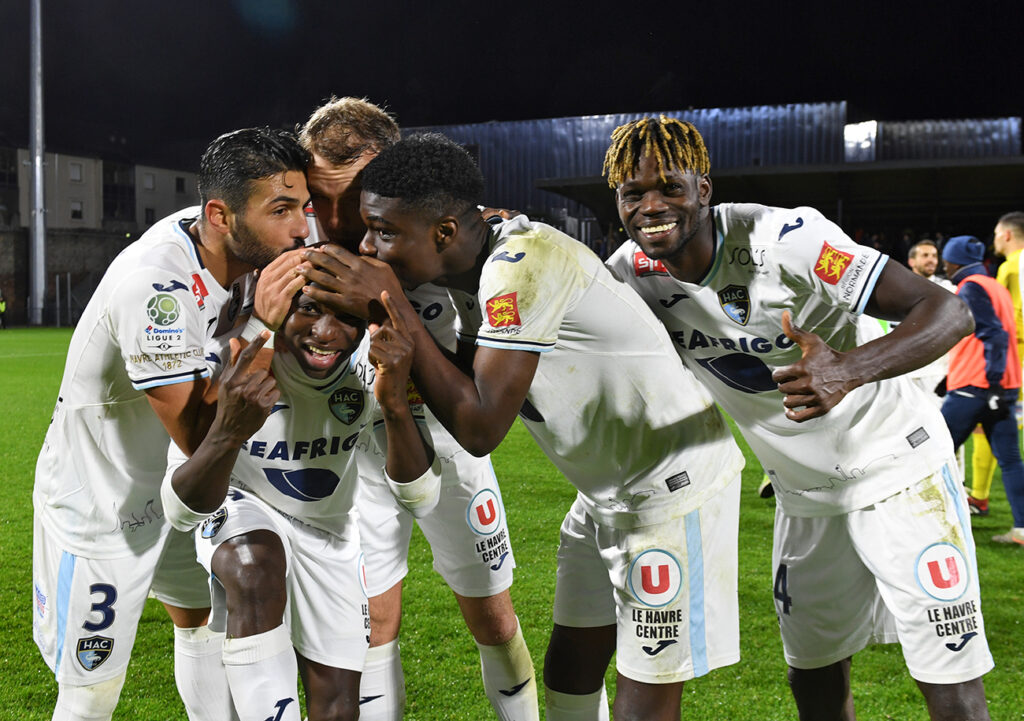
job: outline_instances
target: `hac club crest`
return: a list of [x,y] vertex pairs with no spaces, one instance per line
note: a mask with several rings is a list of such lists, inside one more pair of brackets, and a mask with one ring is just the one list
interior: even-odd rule
[[76,652],[78,661],[86,671],[93,671],[107,660],[111,654],[114,644],[114,639],[97,635],[79,639],[77,643]]
[[339,420],[344,423],[350,425],[361,415],[364,407],[364,394],[362,390],[345,388],[341,388],[334,392],[330,397],[328,402],[331,413]]
[[723,310],[730,319],[742,326],[747,325],[750,315],[750,298],[746,286],[729,285],[718,292],[719,301]]

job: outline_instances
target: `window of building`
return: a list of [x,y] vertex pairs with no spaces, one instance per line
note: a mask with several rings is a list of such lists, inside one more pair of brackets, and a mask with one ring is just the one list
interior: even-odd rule
[[73,220],[83,220],[84,216],[84,206],[82,201],[72,200],[70,202],[70,218]]
[[69,162],[69,179],[73,182],[82,182],[83,176],[83,165],[79,162]]
[[175,193],[185,193],[185,178],[179,176],[175,178]]
[[147,226],[153,225],[155,222],[155,210],[152,208],[144,208],[144,221]]
[[147,172],[143,174],[143,186],[144,190],[155,190],[155,174]]

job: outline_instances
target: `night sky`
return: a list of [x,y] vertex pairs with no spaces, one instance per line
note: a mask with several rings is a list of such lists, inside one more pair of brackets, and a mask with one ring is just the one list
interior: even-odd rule
[[[368,2],[287,0],[43,0],[44,101],[46,150],[108,156],[191,169],[205,145],[220,132],[254,124],[288,125],[305,120],[312,108],[332,94],[365,96],[390,108],[404,126],[594,114],[847,100],[849,121],[1021,116],[1024,112],[1024,13],[1020,2],[940,3],[848,3],[838,12],[839,3],[623,1],[619,2]],[[27,147],[29,135],[29,0],[4,0],[0,5],[1,91],[0,142]]]

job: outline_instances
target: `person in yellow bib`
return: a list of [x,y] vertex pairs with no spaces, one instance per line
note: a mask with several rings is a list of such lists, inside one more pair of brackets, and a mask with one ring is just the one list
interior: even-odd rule
[[[1012,300],[1017,332],[1018,358],[1024,358],[1024,319],[1022,315],[1022,295],[1020,285],[1020,265],[1024,243],[1024,212],[1011,212],[1000,217],[993,232],[993,245],[996,254],[1003,256],[1005,260],[998,268],[996,280],[1008,290]],[[986,516],[989,512],[989,496],[996,462],[984,433],[974,432],[974,448],[972,458],[972,485],[968,500],[972,514]],[[1021,402],[1019,397],[1016,407],[1018,429],[1022,423]]]

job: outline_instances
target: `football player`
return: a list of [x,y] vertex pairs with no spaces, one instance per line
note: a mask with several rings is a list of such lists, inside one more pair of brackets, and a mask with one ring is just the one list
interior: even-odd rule
[[229,701],[220,665],[221,635],[206,627],[209,599],[204,570],[197,564],[190,536],[171,531],[159,495],[170,440],[185,453],[197,451],[213,416],[206,398],[212,379],[206,346],[239,330],[251,306],[252,273],[290,249],[301,247],[308,234],[303,208],[308,198],[304,173],[307,156],[290,133],[256,128],[227,133],[211,143],[201,161],[199,181],[200,206],[185,209],[158,222],[110,264],[73,334],[56,406],[37,464],[34,494],[34,639],[59,683],[54,719],[109,719],[119,697],[144,602],[151,591],[165,606],[175,625],[175,676],[190,719],[226,719]]
[[[365,258],[331,246],[304,254],[318,268],[301,271],[323,288],[306,287],[303,291],[322,302],[361,315],[378,315],[382,287],[415,341],[413,379],[427,403],[461,445],[479,456],[498,446],[517,415],[555,465],[579,491],[561,529],[553,627],[544,667],[547,719],[608,719],[604,674],[614,652],[618,674],[615,719],[679,719],[682,682],[739,659],[736,569],[739,475],[744,460],[710,397],[679,361],[662,326],[635,293],[618,281],[586,246],[550,227],[519,216],[493,226],[476,209],[484,189],[481,173],[466,150],[442,136],[431,134],[409,137],[382,151],[364,170],[360,210],[368,230],[359,248]],[[414,289],[426,282],[446,286],[458,312],[459,348],[467,373],[431,343],[416,311],[397,288]]]
[[[985,639],[969,511],[950,436],[935,404],[904,373],[938,358],[973,327],[971,316],[960,299],[870,248],[854,244],[842,230],[811,208],[782,209],[750,204],[711,205],[710,161],[703,140],[694,125],[663,116],[634,121],[615,129],[605,163],[609,185],[615,189],[620,218],[631,239],[607,263],[638,292],[668,329],[676,350],[738,425],[772,481],[777,504],[773,553],[774,595],[792,690],[801,719],[853,719],[849,676],[851,655],[870,643],[900,641],[909,671],[924,694],[932,719],[988,719],[981,677],[993,664]],[[864,314],[902,322],[886,335],[878,323],[857,321]]]
[[[309,719],[356,719],[360,709],[359,680],[369,639],[366,582],[354,505],[359,474],[384,475],[390,491],[414,516],[429,511],[436,503],[440,482],[439,465],[431,465],[433,454],[420,437],[406,394],[412,345],[396,323],[378,329],[364,341],[365,321],[326,312],[308,296],[299,296],[277,335],[271,373],[248,368],[266,334],[244,350],[220,383],[217,414],[203,447],[189,459],[182,454],[170,463],[162,491],[170,522],[183,532],[203,523],[196,535],[198,557],[211,574],[214,626],[227,633],[222,652],[235,709],[240,719],[299,721],[296,670],[302,673]],[[375,419],[382,441],[373,435]]]
[[[433,443],[442,464],[443,484],[437,509],[416,520],[433,551],[434,567],[450,587],[478,648],[484,690],[500,720],[526,720],[539,718],[533,665],[509,595],[515,563],[501,492],[488,456],[477,458],[465,451],[428,413]],[[401,617],[401,597],[414,518],[388,490],[379,473],[366,478],[359,497],[361,539],[368,569],[371,627],[370,649],[362,679],[362,695],[368,699],[361,710],[364,721],[396,721],[402,717],[405,695],[398,640]],[[312,157],[307,173],[318,238],[356,252],[365,230],[359,211],[362,169],[381,151],[399,140],[400,130],[390,115],[365,99],[333,98],[314,111],[298,136]],[[455,347],[454,310],[445,288],[426,284],[407,293],[421,320],[437,341],[452,351]]]

